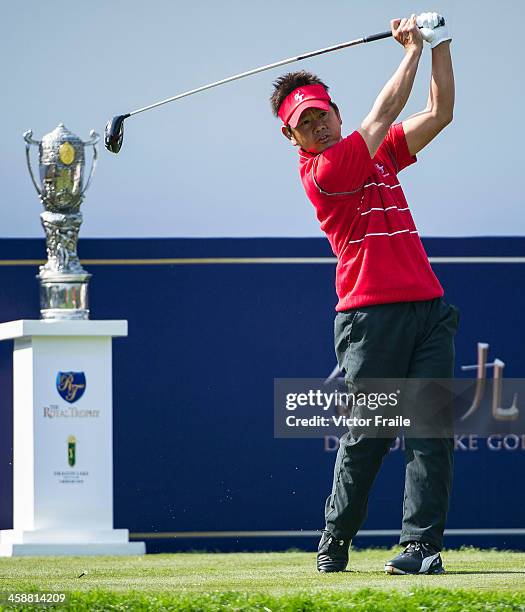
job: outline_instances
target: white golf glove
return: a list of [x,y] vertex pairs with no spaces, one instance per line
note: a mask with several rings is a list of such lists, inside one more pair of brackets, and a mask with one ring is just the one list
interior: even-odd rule
[[416,21],[417,26],[421,29],[421,33],[424,40],[428,42],[431,46],[431,48],[434,48],[441,43],[452,39],[448,32],[446,25],[438,25],[442,16],[435,12],[425,12],[417,16]]

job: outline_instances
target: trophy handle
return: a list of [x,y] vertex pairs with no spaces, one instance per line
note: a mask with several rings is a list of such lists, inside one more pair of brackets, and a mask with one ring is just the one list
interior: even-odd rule
[[36,181],[32,170],[30,156],[30,145],[34,144],[35,145],[40,145],[40,142],[32,139],[32,130],[28,130],[22,135],[26,143],[26,158],[27,164],[31,179],[36,190],[41,197],[42,193],[41,190]]
[[98,142],[100,137],[98,133],[97,134],[94,130],[90,130],[90,139],[82,143],[85,145],[94,145]]
[[82,192],[82,197],[88,188],[96,166],[97,162],[98,154],[97,149],[95,145],[99,140],[100,136],[94,130],[90,130],[90,139],[82,143],[84,146],[89,145],[93,145],[93,157],[91,169],[88,179]]

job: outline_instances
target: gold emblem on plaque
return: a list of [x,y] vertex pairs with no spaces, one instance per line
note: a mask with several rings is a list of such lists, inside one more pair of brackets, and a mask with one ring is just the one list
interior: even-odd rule
[[75,149],[70,143],[66,141],[60,145],[59,150],[59,158],[62,163],[66,165],[70,165],[74,161],[75,157]]
[[68,463],[70,467],[74,466],[76,462],[76,438],[72,435],[70,435],[67,440],[68,444]]

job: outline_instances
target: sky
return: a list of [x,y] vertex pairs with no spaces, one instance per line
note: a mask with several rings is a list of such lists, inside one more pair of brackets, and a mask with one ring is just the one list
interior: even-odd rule
[[[420,1],[279,0],[243,1],[94,0],[83,3],[59,0],[1,1],[0,48],[3,90],[0,102],[4,119],[0,144],[1,212],[0,237],[43,237],[39,214],[43,209],[29,178],[22,135],[29,127],[38,141],[61,122],[85,141],[93,128],[103,137],[105,122],[110,118],[211,82],[292,56],[387,29],[391,18],[434,9],[444,14],[453,37],[452,50],[456,81],[456,104],[454,122],[418,155],[418,162],[399,175],[421,236],[524,235],[525,210],[520,179],[525,165],[525,153],[518,143],[523,134],[524,48],[519,32],[507,26],[525,21],[524,0],[501,0],[497,5],[469,0],[441,0],[433,6]],[[125,122],[125,141],[117,157],[99,145],[99,163],[82,207],[84,219],[80,237],[155,237],[322,236],[314,211],[299,182],[297,151],[282,135],[268,104],[274,78],[289,70],[307,69],[318,74],[330,87],[330,93],[342,112],[344,136],[356,129],[404,55],[401,45],[389,39],[317,57],[239,80],[132,117]],[[430,74],[430,48],[426,45],[413,91],[400,119],[425,108]],[[36,147],[32,147],[33,165],[38,175]]]

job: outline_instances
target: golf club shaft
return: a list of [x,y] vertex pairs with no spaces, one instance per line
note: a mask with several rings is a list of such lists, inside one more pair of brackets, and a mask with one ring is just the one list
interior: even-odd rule
[[383,32],[349,41],[304,54],[286,59],[245,72],[184,92],[175,96],[130,112],[128,116],[131,116],[179,99],[223,84],[271,69],[308,58],[360,44],[391,37],[392,35],[391,30]]

